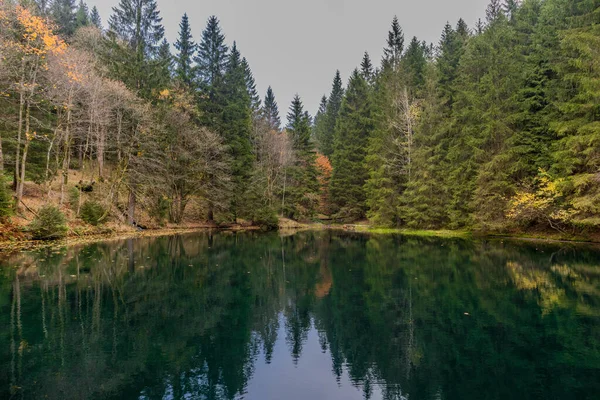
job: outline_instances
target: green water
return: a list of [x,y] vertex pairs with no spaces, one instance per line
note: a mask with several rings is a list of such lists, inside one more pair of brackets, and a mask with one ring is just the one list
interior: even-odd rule
[[390,399],[600,399],[600,250],[572,245],[377,236],[321,232],[282,237],[276,234],[200,234],[121,241],[25,253],[0,260],[0,399],[7,399]]

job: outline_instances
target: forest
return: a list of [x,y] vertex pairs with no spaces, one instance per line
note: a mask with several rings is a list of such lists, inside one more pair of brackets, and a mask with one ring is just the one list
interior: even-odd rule
[[65,234],[44,228],[76,220],[95,227],[109,222],[147,227],[195,221],[226,223],[245,221],[272,229],[281,217],[307,222],[328,221],[347,223],[368,220],[372,226],[419,229],[458,229],[497,232],[538,229],[568,233],[598,231],[600,221],[600,0],[490,0],[485,17],[471,27],[462,19],[445,24],[437,44],[406,37],[397,17],[393,17],[380,62],[357,48],[357,69],[347,78],[336,72],[317,113],[312,117],[298,95],[281,115],[273,88],[258,94],[250,63],[239,47],[223,33],[218,16],[211,16],[197,38],[186,14],[182,16],[176,43],[168,43],[156,0],[121,0],[105,22],[96,9],[74,0],[0,0],[0,220],[8,225],[30,214],[29,229],[42,238]]

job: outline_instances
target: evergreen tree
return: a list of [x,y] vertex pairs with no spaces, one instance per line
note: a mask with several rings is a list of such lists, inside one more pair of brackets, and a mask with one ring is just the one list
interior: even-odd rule
[[163,82],[160,86],[167,86],[169,83],[173,74],[174,61],[170,50],[170,46],[169,42],[164,38],[158,50],[157,59],[157,63],[161,71],[159,76]]
[[222,120],[220,124],[220,132],[229,148],[232,162],[231,170],[233,182],[233,193],[231,207],[234,220],[244,213],[245,206],[244,201],[248,183],[252,172],[252,165],[253,159],[251,139],[252,119],[251,100],[247,89],[246,74],[240,53],[237,49],[235,41],[229,55],[224,78],[223,95],[226,100],[222,115]]
[[220,122],[226,100],[223,96],[224,91],[223,86],[224,76],[228,62],[228,48],[225,43],[225,37],[221,30],[218,19],[212,15],[208,20],[207,25],[202,34],[202,39],[198,47],[198,51],[194,60],[197,65],[197,80],[199,87],[199,107],[202,112],[202,120],[203,124],[217,131],[221,132]]
[[343,84],[339,70],[337,70],[332,85],[332,91],[328,98],[327,111],[325,121],[325,127],[323,130],[321,137],[319,141],[320,149],[319,149],[322,154],[329,156],[333,153],[333,145],[335,129],[337,122],[344,94]]
[[184,14],[180,23],[179,36],[175,44],[175,48],[179,51],[178,52],[175,58],[175,75],[178,80],[188,87],[192,87],[195,80],[195,73],[192,60],[196,51],[196,45],[193,40],[191,29],[187,14]]
[[403,59],[404,65],[404,72],[407,76],[407,80],[409,85],[416,94],[423,88],[424,82],[424,74],[427,61],[425,54],[425,49],[422,43],[415,37],[413,37],[405,54]]
[[259,116],[261,108],[261,101],[260,97],[256,88],[256,83],[252,72],[248,62],[246,58],[244,57],[241,62],[242,66],[244,70],[247,90],[250,97],[251,103],[251,107],[254,119],[257,119]]
[[501,0],[490,0],[490,2],[487,7],[486,12],[486,19],[488,23],[489,24],[490,24],[497,20],[502,13],[503,15],[503,9],[502,5]]
[[596,41],[600,33],[600,27],[597,23],[597,17],[600,13],[600,3],[596,1],[578,1],[572,0],[568,2],[573,14],[567,18],[566,28],[559,34],[559,49],[561,57],[557,65],[557,69],[562,81],[559,88],[557,103],[559,115],[558,120],[553,126],[561,138],[560,143],[556,149],[556,157],[561,173],[566,175],[574,173],[578,174],[594,171],[598,162],[596,151],[580,152],[591,143],[598,143],[598,128],[600,124],[600,73],[594,51]]
[[384,67],[389,66],[394,68],[397,66],[401,59],[404,48],[404,34],[402,29],[400,26],[397,16],[394,16],[392,23],[391,29],[388,34],[387,46],[384,50],[384,56],[383,63]]
[[91,11],[90,18],[90,20],[91,24],[99,29],[102,29],[102,21],[98,10],[96,6],[94,6]]
[[87,26],[90,24],[90,18],[88,8],[86,4],[83,0],[80,0],[76,13],[76,15],[75,20],[76,18],[75,24],[77,28]]
[[314,121],[313,132],[313,136],[319,148],[321,148],[321,141],[324,135],[326,128],[326,121],[328,98],[324,95],[321,100],[319,108],[315,116]]
[[271,87],[269,85],[264,101],[263,112],[263,116],[268,123],[271,129],[279,132],[281,129],[281,122],[279,114],[278,107],[275,97],[274,93]]
[[51,13],[54,20],[57,24],[59,28],[58,33],[68,37],[73,35],[77,27],[77,22],[75,13],[76,9],[75,0],[53,0],[51,7]]
[[374,78],[375,72],[369,55],[368,52],[365,52],[361,64],[361,74],[362,76],[368,84],[372,84]]
[[366,214],[366,196],[364,186],[368,177],[365,161],[369,137],[374,127],[372,119],[371,102],[368,84],[359,71],[355,70],[350,79],[341,108],[339,119],[336,127],[332,160],[333,170],[330,186],[330,192],[333,200],[333,209],[339,216],[353,220],[364,218]]
[[228,48],[225,43],[225,37],[220,28],[219,21],[216,16],[211,16],[208,21],[207,26],[202,34],[202,39],[198,47],[198,53],[194,60],[198,65],[198,72],[200,81],[206,86],[217,85],[224,75],[228,59]]
[[316,156],[311,138],[310,116],[305,111],[300,97],[296,95],[293,100],[288,115],[287,133],[291,136],[296,157],[295,163],[289,172],[289,178],[290,182],[286,189],[284,207],[284,214],[291,218],[298,219],[312,217],[317,209],[319,202],[319,185],[317,177]]
[[120,0],[119,6],[113,8],[113,13],[109,20],[109,24],[110,30],[117,34],[118,37],[125,41],[133,52],[135,52],[137,61],[142,62],[156,56],[164,38],[164,29],[157,5],[156,0]]

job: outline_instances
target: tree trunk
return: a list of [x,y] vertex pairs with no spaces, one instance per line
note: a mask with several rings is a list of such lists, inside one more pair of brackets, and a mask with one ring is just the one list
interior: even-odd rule
[[135,225],[135,217],[136,199],[135,186],[132,186],[130,189],[128,203],[128,223],[131,225]]
[[4,171],[4,159],[2,147],[2,138],[0,134],[0,175],[1,177]]
[[97,150],[97,156],[98,166],[99,178],[102,179],[104,172],[104,154],[106,135],[104,128],[101,128],[98,133]]

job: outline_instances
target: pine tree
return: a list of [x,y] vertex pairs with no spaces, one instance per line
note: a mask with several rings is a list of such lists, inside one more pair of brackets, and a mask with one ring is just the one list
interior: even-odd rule
[[288,115],[288,120],[287,133],[291,136],[296,157],[295,165],[289,170],[289,178],[290,182],[286,190],[284,208],[284,214],[291,218],[299,219],[313,216],[318,207],[319,201],[319,185],[317,177],[316,160],[316,156],[311,139],[311,135],[310,116],[305,111],[300,97],[296,95],[293,100]]
[[340,217],[355,220],[364,218],[366,214],[366,196],[364,186],[368,177],[365,161],[369,136],[374,128],[368,84],[359,71],[355,70],[350,79],[341,108],[338,123],[336,127],[332,160],[333,170],[330,186],[330,193],[333,200],[333,211],[338,213]]
[[91,24],[99,29],[102,29],[102,21],[98,10],[96,6],[94,6],[91,11],[90,18],[90,20]]
[[344,94],[343,84],[339,70],[337,70],[332,85],[332,91],[328,98],[327,110],[325,122],[325,128],[322,133],[322,136],[319,142],[320,146],[320,152],[329,157],[333,152],[333,142],[335,130]]
[[76,13],[75,22],[75,24],[77,28],[87,26],[90,24],[90,18],[88,8],[86,4],[85,4],[83,0],[80,0]]
[[368,84],[372,84],[374,78],[375,72],[369,55],[368,52],[365,52],[361,64],[361,74],[362,76]]
[[110,30],[114,32],[123,40],[128,43],[129,46],[136,54],[138,61],[144,61],[156,56],[161,45],[164,35],[164,29],[157,5],[156,0],[120,0],[119,6],[113,8],[113,13],[109,20],[109,24]]
[[502,5],[501,0],[490,0],[490,2],[486,10],[486,19],[488,23],[489,24],[490,24],[496,21],[503,13],[503,9]]
[[179,36],[175,44],[175,48],[179,51],[178,52],[175,58],[175,75],[178,80],[191,89],[196,78],[192,59],[196,51],[196,45],[193,40],[191,29],[187,14],[184,14],[180,23]]
[[279,114],[278,107],[275,97],[274,93],[271,87],[269,86],[266,93],[264,101],[264,105],[262,110],[263,116],[268,123],[271,129],[279,132],[281,129],[281,122]]
[[225,74],[229,56],[228,53],[228,48],[225,43],[225,37],[220,28],[218,19],[212,15],[208,20],[207,25],[202,34],[202,39],[198,47],[198,51],[194,59],[197,65],[197,82],[199,86],[199,107],[202,112],[202,123],[212,129],[222,133],[222,129],[219,125],[222,119],[221,116],[227,100],[223,96],[224,91],[223,87]]
[[169,83],[173,74],[174,62],[173,57],[170,50],[170,46],[169,42],[164,38],[159,48],[156,61],[160,70],[160,76],[163,82],[160,86],[167,86]]
[[423,89],[424,81],[424,74],[427,61],[425,54],[425,50],[422,43],[415,37],[413,37],[405,54],[403,59],[404,67],[404,72],[407,76],[407,80],[409,85],[416,94]]
[[260,97],[256,88],[256,83],[252,72],[248,62],[246,58],[244,57],[241,62],[241,64],[244,70],[247,90],[250,97],[251,103],[251,107],[253,115],[253,119],[256,120],[259,116],[261,108],[261,101]]
[[397,16],[394,16],[392,23],[391,29],[388,34],[387,46],[384,50],[383,67],[389,67],[396,68],[400,62],[404,48],[404,34],[402,29],[400,26]]
[[319,148],[321,148],[321,142],[325,132],[326,128],[326,121],[328,98],[324,95],[321,99],[320,105],[316,115],[315,116],[314,121],[313,132],[313,136]]
[[223,95],[226,100],[221,119],[220,131],[230,149],[232,163],[231,170],[233,182],[233,193],[231,207],[231,211],[235,220],[239,216],[243,215],[245,207],[244,200],[252,170],[253,157],[251,140],[252,120],[251,100],[247,88],[245,68],[242,63],[242,58],[234,41],[229,57],[224,77]]
[[200,81],[205,85],[209,86],[218,84],[218,81],[222,79],[227,65],[228,57],[228,49],[225,43],[225,37],[222,32],[218,20],[216,16],[211,16],[208,21],[207,26],[202,34],[202,39],[198,47],[198,53],[194,60],[198,66],[198,72]]
[[[130,88],[137,91],[142,97],[151,98],[164,81],[160,75],[164,70],[158,57],[164,36],[164,28],[161,24],[162,20],[155,0],[121,0],[118,6],[113,9],[113,13],[109,20],[109,46],[111,50],[108,55],[111,59],[107,60],[112,70],[113,75],[124,82]],[[121,42],[125,42],[125,47],[122,46]]]
[[562,82],[559,88],[559,96],[556,103],[559,113],[558,120],[553,126],[561,138],[560,144],[557,148],[556,159],[563,174],[590,172],[594,170],[598,164],[596,151],[581,152],[592,143],[598,143],[598,127],[600,127],[600,70],[597,57],[593,49],[597,48],[596,43],[600,34],[600,26],[597,22],[597,17],[600,13],[600,3],[596,1],[580,1],[570,0],[569,4],[572,14],[567,17],[567,27],[559,35],[559,49],[561,57],[557,65],[557,69]]
[[58,33],[67,37],[72,36],[76,29],[77,25],[75,10],[76,10],[75,0],[53,0],[51,7],[51,13],[54,20],[57,24],[59,28]]

